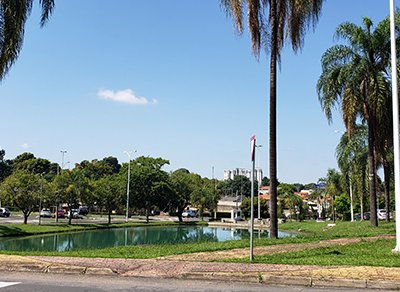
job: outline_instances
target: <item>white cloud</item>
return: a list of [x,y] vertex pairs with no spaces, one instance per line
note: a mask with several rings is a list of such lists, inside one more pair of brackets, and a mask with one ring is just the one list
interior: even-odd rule
[[97,95],[101,98],[108,100],[136,105],[141,105],[156,104],[157,102],[156,100],[150,101],[146,98],[144,97],[140,97],[136,96],[134,92],[130,89],[128,89],[117,91],[105,89],[102,89],[98,91]]
[[25,149],[31,148],[30,147],[28,143],[27,143],[25,143],[20,146]]

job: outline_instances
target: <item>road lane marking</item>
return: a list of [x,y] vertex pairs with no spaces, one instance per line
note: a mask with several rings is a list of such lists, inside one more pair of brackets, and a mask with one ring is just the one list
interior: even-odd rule
[[0,280],[0,288],[2,288],[14,285],[20,284],[22,282],[1,282]]

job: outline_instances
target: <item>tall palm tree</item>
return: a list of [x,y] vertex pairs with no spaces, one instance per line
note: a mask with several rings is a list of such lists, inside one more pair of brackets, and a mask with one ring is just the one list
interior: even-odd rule
[[322,57],[322,73],[317,84],[317,89],[320,102],[329,122],[332,120],[332,109],[336,104],[340,104],[344,123],[350,136],[351,136],[358,118],[368,125],[368,151],[370,210],[371,214],[370,219],[371,226],[378,226],[376,211],[376,165],[375,156],[377,131],[381,131],[379,122],[387,113],[390,109],[387,90],[390,86],[388,69],[390,65],[390,38],[389,27],[387,19],[379,23],[374,31],[372,31],[373,23],[369,18],[363,17],[363,27],[348,22],[340,25],[336,31],[337,37],[347,41],[348,45],[336,45],[327,50]]
[[253,53],[258,59],[261,48],[265,48],[269,50],[270,54],[270,115],[269,132],[270,186],[271,204],[270,211],[271,223],[270,238],[278,238],[277,205],[277,156],[276,133],[277,81],[277,62],[279,62],[281,57],[281,53],[285,40],[289,39],[295,52],[302,47],[305,33],[309,26],[315,26],[318,20],[322,6],[323,0],[301,0],[297,1],[287,0],[220,0],[222,6],[226,8],[227,14],[232,17],[238,33],[243,33],[243,16],[247,12],[248,29],[251,36]]
[[[361,213],[364,213],[363,206],[364,202],[363,201],[365,186],[365,175],[368,164],[367,129],[365,125],[356,125],[353,130],[351,137],[346,133],[343,134],[336,149],[336,156],[339,167],[344,176],[348,179],[348,183],[346,183],[350,191],[351,213],[351,219],[353,222],[353,194],[357,194],[353,191],[356,190],[360,199]],[[361,185],[361,187],[356,187],[357,185]]]
[[[0,80],[4,79],[9,70],[16,60],[21,50],[24,37],[25,24],[32,10],[34,0],[1,0],[0,3]],[[53,11],[55,4],[54,0],[38,0],[42,10],[40,24],[43,27]]]

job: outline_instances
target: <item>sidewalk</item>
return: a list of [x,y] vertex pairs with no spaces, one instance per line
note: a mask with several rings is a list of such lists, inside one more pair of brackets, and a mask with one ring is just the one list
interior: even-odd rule
[[[283,265],[215,262],[226,259],[247,257],[249,250],[247,248],[222,251],[194,253],[144,260],[140,259],[59,257],[29,256],[0,255],[0,271],[8,271],[50,273],[59,274],[64,273],[117,276],[177,278],[229,281],[235,281],[276,285],[288,285],[326,287],[361,288],[387,289],[400,290],[400,268],[338,266]],[[254,248],[254,255],[258,255],[292,251],[337,245],[351,244],[363,240],[376,240],[380,238],[390,238],[394,236],[383,235],[369,238],[346,238],[299,244],[283,244],[267,246],[258,246]]]
[[310,266],[254,264],[207,262],[157,259],[144,260],[128,259],[77,258],[55,257],[27,257],[4,255],[0,255],[0,270],[5,271],[32,272],[62,274],[60,273],[114,276],[149,277],[198,279],[229,281],[235,281],[276,285],[286,285],[328,287],[361,288],[387,289],[400,290],[400,268],[368,267],[332,267]]

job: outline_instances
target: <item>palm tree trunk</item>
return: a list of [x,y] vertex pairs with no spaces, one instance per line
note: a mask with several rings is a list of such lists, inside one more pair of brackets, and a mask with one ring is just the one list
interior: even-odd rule
[[270,210],[270,238],[278,238],[277,202],[277,155],[276,132],[277,125],[276,124],[277,91],[276,87],[277,81],[277,57],[278,29],[277,0],[271,0],[270,5],[271,30],[270,75],[270,123],[269,128],[270,132],[269,135],[270,173],[270,199],[271,203]]
[[376,169],[375,160],[374,147],[375,143],[374,134],[375,129],[374,128],[374,124],[371,117],[369,115],[368,122],[368,154],[369,176],[369,182],[370,204],[370,225],[376,227],[378,226],[377,213],[376,190]]
[[390,222],[390,197],[389,193],[390,189],[390,167],[389,163],[385,157],[383,161],[384,179],[384,183],[385,201],[386,217],[386,221],[387,223]]
[[364,220],[364,193],[366,190],[366,169],[365,167],[362,171],[361,178],[361,189],[360,202],[360,206],[361,210],[360,211],[362,215],[361,217],[361,221]]

